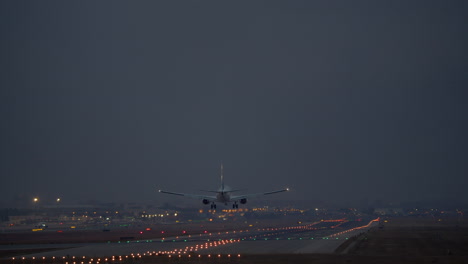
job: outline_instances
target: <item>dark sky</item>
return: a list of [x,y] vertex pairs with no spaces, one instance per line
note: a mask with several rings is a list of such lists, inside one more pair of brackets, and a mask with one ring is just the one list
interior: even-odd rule
[[63,200],[150,201],[156,204],[173,199],[155,192],[158,188],[186,192],[217,188],[219,183],[219,165],[224,162],[226,184],[253,192],[272,190],[289,186],[294,191],[276,196],[271,199],[327,201],[339,204],[384,201],[468,201],[468,101],[468,1],[329,1],[320,1],[26,1],[0,1],[0,114],[1,120],[0,159],[0,199],[4,205],[37,195],[45,200],[60,196]]

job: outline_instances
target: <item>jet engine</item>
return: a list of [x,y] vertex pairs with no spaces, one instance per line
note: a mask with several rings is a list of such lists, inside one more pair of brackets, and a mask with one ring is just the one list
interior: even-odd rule
[[210,203],[210,201],[206,199],[204,199],[203,198],[202,203],[206,205]]
[[247,199],[246,198],[242,198],[241,200],[240,198],[240,203],[242,204],[246,204],[247,203]]

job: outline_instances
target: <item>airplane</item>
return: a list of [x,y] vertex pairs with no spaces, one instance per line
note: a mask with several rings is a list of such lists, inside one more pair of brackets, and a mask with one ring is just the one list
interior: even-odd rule
[[239,191],[240,190],[232,190],[227,186],[224,183],[223,168],[223,164],[221,164],[221,185],[218,191],[206,191],[209,192],[216,193],[216,196],[212,196],[191,194],[179,193],[159,190],[160,193],[169,194],[188,197],[193,198],[202,199],[202,203],[206,205],[211,203],[211,209],[216,209],[216,202],[226,205],[231,202],[233,203],[231,207],[235,209],[239,207],[238,202],[241,204],[247,204],[247,198],[273,194],[289,191],[289,188],[273,191],[261,193],[240,195],[236,196],[231,195],[231,193]]

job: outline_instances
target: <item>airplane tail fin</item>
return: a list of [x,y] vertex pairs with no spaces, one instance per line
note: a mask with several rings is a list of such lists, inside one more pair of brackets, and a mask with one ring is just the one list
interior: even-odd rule
[[223,165],[221,162],[221,191],[224,192],[224,182],[223,169]]

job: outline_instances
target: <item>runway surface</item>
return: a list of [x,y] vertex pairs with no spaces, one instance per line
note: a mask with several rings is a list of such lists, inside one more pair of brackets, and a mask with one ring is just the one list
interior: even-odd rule
[[71,248],[15,257],[18,258],[69,258],[84,259],[102,257],[130,257],[148,255],[170,255],[244,254],[296,253],[333,253],[339,245],[343,243],[349,238],[367,230],[378,224],[377,219],[366,222],[339,220],[321,221],[302,225],[273,228],[256,229],[182,236],[140,241],[125,241],[116,243],[84,244]]

